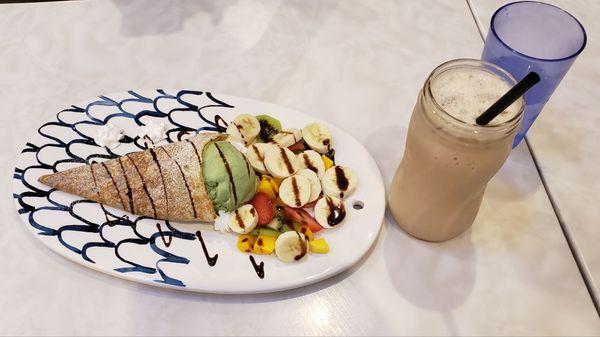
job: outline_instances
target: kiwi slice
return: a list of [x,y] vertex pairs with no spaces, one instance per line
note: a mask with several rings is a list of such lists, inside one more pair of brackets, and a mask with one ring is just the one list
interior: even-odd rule
[[257,115],[256,117],[258,120],[261,128],[258,137],[262,142],[269,142],[275,134],[279,133],[282,129],[280,121],[268,115]]
[[331,161],[335,163],[335,151],[334,149],[330,149],[326,154],[325,152],[325,156],[329,158],[330,160],[331,158]]
[[250,234],[250,235],[257,236],[261,235],[275,237],[277,237],[282,233],[271,228],[261,227],[253,230]]

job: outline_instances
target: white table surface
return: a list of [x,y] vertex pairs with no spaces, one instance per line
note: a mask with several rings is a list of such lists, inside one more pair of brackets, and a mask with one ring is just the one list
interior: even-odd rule
[[69,104],[103,93],[138,88],[197,88],[269,101],[324,118],[353,134],[374,154],[387,186],[401,157],[409,116],[421,85],[430,71],[441,62],[458,57],[479,57],[482,44],[466,2],[458,1],[237,1],[167,1],[139,2],[87,1],[34,4],[0,5],[0,123],[6,131],[0,134],[2,179],[0,201],[3,218],[0,296],[0,334],[166,335],[219,334],[264,335],[374,335],[447,335],[600,334],[600,322],[526,147],[518,147],[489,186],[474,227],[457,239],[441,244],[428,244],[408,237],[388,217],[374,249],[352,270],[316,285],[275,294],[244,296],[196,294],[160,289],[119,280],[73,264],[46,249],[18,219],[11,198],[11,178],[15,159],[28,136],[46,119]]
[[[589,285],[598,303],[600,303],[600,198],[600,147],[598,143],[600,136],[600,84],[600,48],[598,37],[600,33],[600,1],[547,0],[547,2],[563,8],[579,19],[587,31],[588,41],[584,51],[577,59],[545,107],[542,114],[528,133],[528,139],[546,181],[549,192],[554,201],[566,232],[580,261],[581,266],[589,281]],[[475,10],[484,28],[484,33],[488,29],[491,17],[495,9],[509,1],[483,0],[472,0]]]

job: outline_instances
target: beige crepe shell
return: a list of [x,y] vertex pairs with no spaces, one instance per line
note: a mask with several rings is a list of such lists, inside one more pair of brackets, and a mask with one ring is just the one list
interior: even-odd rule
[[143,216],[174,221],[196,221],[211,222],[217,217],[214,208],[205,187],[202,171],[202,155],[204,147],[211,142],[227,139],[227,135],[215,133],[201,133],[189,139],[138,152],[131,153],[121,157],[94,164],[82,166],[40,177],[39,181],[53,188],[81,196],[87,199]]

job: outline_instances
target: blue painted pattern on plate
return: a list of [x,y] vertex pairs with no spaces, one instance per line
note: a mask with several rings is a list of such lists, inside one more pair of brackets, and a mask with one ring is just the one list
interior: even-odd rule
[[[121,141],[121,145],[114,150],[98,146],[93,139],[98,127],[110,123],[128,125],[130,129],[144,125],[154,119],[168,119],[167,142],[175,142],[201,131],[225,131],[215,118],[208,117],[207,108],[228,109],[234,107],[216,98],[209,92],[182,90],[170,94],[159,88],[153,97],[148,97],[133,91],[128,91],[126,97],[114,97],[102,96],[84,106],[72,106],[59,112],[55,119],[42,125],[38,130],[40,142],[27,143],[22,152],[36,157],[33,165],[15,168],[13,178],[22,184],[22,192],[12,194],[18,204],[18,212],[27,219],[38,235],[53,238],[73,254],[90,264],[95,264],[91,251],[99,249],[110,250],[114,256],[114,271],[121,273],[142,273],[156,276],[152,281],[185,288],[184,283],[174,275],[168,275],[160,265],[167,263],[176,264],[188,264],[190,259],[168,252],[156,243],[162,241],[165,247],[178,240],[192,241],[198,239],[196,234],[177,229],[168,221],[136,216],[120,210],[109,209],[90,200],[61,201],[56,190],[37,187],[32,177],[64,170],[74,166],[99,162],[129,153],[146,149],[148,144],[138,137],[125,136]],[[122,253],[122,248],[129,245],[147,246],[158,256],[154,265],[148,265]],[[56,223],[41,222],[36,215],[52,211],[52,218],[44,215],[43,219],[56,219]],[[141,222],[147,228],[153,228],[153,232],[145,234],[139,230]],[[74,233],[89,234],[71,242]],[[116,228],[121,228],[115,239],[109,231]],[[89,216],[90,210],[95,210],[95,217]],[[83,205],[87,212],[79,212]],[[28,176],[29,170],[37,173]],[[194,116],[191,124],[189,116]],[[146,225],[154,222],[154,226]]]

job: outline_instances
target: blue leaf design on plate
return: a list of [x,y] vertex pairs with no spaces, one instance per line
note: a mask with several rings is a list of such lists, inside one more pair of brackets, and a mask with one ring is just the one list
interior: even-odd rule
[[[120,154],[97,145],[91,136],[84,133],[78,127],[93,127],[105,124],[116,118],[123,118],[134,121],[138,125],[144,125],[142,118],[166,118],[172,126],[167,132],[169,142],[181,141],[184,136],[202,131],[224,131],[224,127],[206,117],[203,110],[207,108],[232,108],[234,106],[214,97],[210,92],[187,90],[180,90],[175,95],[158,88],[154,97],[147,97],[134,91],[128,91],[129,97],[118,99],[102,96],[83,107],[72,106],[59,112],[54,120],[47,122],[38,129],[38,133],[46,142],[38,144],[27,143],[21,153],[30,153],[35,156],[36,164],[14,170],[13,178],[24,186],[24,192],[12,194],[19,206],[18,213],[27,216],[29,224],[38,231],[38,235],[53,237],[62,245],[88,263],[95,263],[90,254],[91,250],[100,249],[111,251],[115,259],[123,266],[113,269],[120,273],[133,273],[156,274],[158,278],[154,282],[181,287],[186,287],[182,281],[167,274],[160,266],[165,263],[188,264],[190,259],[171,253],[159,247],[155,242],[169,236],[171,243],[179,240],[194,241],[197,235],[177,230],[167,221],[156,221],[156,231],[147,238],[138,231],[138,222],[149,218],[114,214],[100,205],[106,221],[96,223],[76,213],[77,204],[97,204],[88,200],[77,200],[67,205],[51,198],[52,190],[44,190],[36,187],[37,182],[28,180],[27,170],[43,170],[47,173],[57,172],[57,166],[64,164],[88,164],[118,157]],[[158,260],[154,266],[147,266],[123,256],[120,248],[126,245],[146,246],[157,255]],[[51,225],[38,222],[33,215],[41,211],[59,212],[63,215],[68,214],[72,219],[72,223],[65,223],[56,228]],[[56,158],[53,163],[46,163],[39,158],[40,152],[49,147],[61,148],[65,155],[64,158]],[[86,242],[80,247],[65,240],[64,234],[74,232],[93,234],[94,239]],[[132,234],[115,242],[106,237],[105,230],[120,226],[130,229]],[[173,117],[175,113],[188,113],[199,117],[200,125],[186,125]],[[146,149],[146,144],[137,138],[127,137],[120,142],[134,146],[136,151]],[[52,134],[52,128],[67,129],[74,139],[66,140]],[[74,152],[75,146],[85,146],[94,149],[95,153],[84,156]],[[161,100],[167,100],[177,103],[178,107],[165,111],[160,110]],[[37,207],[28,203],[25,198],[42,198],[44,205]],[[202,95],[207,104],[199,106],[190,100]],[[94,115],[92,109],[99,107],[108,113],[105,117]],[[131,104],[145,107],[139,111],[128,111],[127,107]]]

